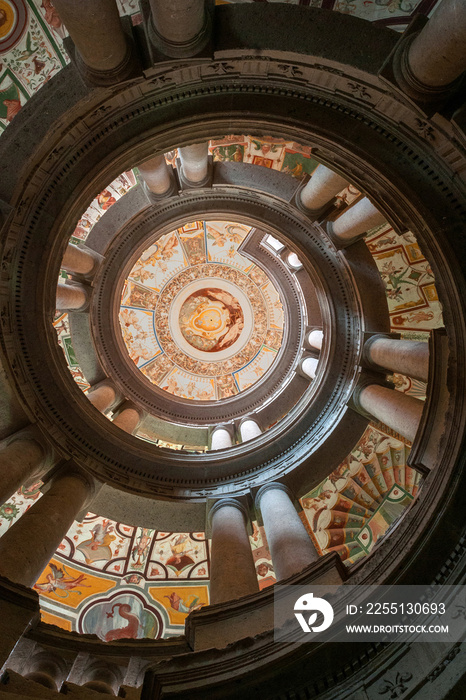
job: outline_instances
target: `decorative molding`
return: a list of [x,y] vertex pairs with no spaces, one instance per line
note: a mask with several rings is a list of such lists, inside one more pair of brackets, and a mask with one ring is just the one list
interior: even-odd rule
[[389,693],[388,697],[392,700],[395,700],[400,697],[408,690],[409,682],[413,678],[413,674],[410,672],[397,672],[393,679],[387,678],[389,679],[384,678],[383,682],[378,687],[378,691],[379,695],[383,695]]
[[438,676],[440,676],[447,667],[456,657],[460,653],[461,649],[461,643],[457,643],[448,653],[443,659],[433,670],[427,677],[427,680],[431,682],[435,681]]

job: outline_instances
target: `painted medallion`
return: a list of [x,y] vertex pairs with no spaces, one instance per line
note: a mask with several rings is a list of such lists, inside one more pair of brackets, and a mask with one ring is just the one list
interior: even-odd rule
[[252,228],[231,222],[193,222],[162,236],[146,249],[132,268],[125,283],[120,310],[121,331],[129,356],[151,383],[167,392],[185,399],[205,401],[219,400],[234,396],[260,381],[270,369],[280,351],[284,328],[284,315],[279,293],[265,272],[242,254],[240,250]]

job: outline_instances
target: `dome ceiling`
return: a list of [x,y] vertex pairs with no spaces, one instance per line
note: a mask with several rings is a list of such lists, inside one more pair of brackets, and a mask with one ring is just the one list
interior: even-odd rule
[[195,221],[163,236],[145,250],[132,269],[125,283],[120,310],[120,322],[123,338],[130,357],[150,382],[164,390],[185,399],[212,401],[234,396],[259,381],[273,365],[281,345],[284,322],[283,307],[277,290],[265,272],[240,253],[240,248],[252,228],[231,222],[213,221],[205,222]]
[[[152,385],[187,400],[214,401],[239,393],[263,378],[279,353],[285,324],[280,297],[270,278],[238,251],[250,228],[233,222],[195,221],[165,235],[144,252],[128,275],[121,300],[120,323],[128,355]],[[113,523],[90,513],[79,523],[74,524],[38,583],[44,619],[69,629],[97,633],[103,638],[126,624],[115,612],[114,621],[105,622],[116,603],[131,603],[140,625],[150,636],[170,636],[181,632],[188,611],[208,602],[209,553],[205,533],[165,533]],[[315,489],[301,499],[310,530],[321,553],[334,549],[350,564],[369,553],[392,524],[388,499],[401,504],[396,517],[414,499],[418,486],[405,463],[409,445],[373,426],[345,462]],[[4,129],[28,98],[68,61],[61,42],[66,32],[50,2],[6,0],[0,6],[25,7],[19,24],[0,32],[0,130]],[[431,270],[411,232],[398,236],[388,224],[371,232],[366,241],[385,283],[392,330],[407,338],[427,340],[428,330],[442,325],[442,314]],[[251,163],[287,172],[300,179],[316,167],[310,150],[275,139],[230,136],[209,144],[214,160]],[[403,30],[415,11],[430,13],[435,1],[345,2],[331,1],[324,6]],[[137,183],[137,172],[127,171],[97,196],[76,226],[72,241],[84,241],[98,218]],[[84,392],[89,387],[74,353],[67,314],[59,313],[53,321],[71,373]],[[263,529],[255,524],[251,542],[261,588],[275,581]],[[36,484],[15,494],[0,512],[0,528],[4,531],[40,494]],[[395,374],[396,388],[421,398],[426,395],[423,383]],[[119,0],[121,14],[132,14],[134,25],[139,22],[138,2]],[[74,592],[52,584],[60,570],[76,584]],[[351,186],[339,194],[344,204],[355,202],[361,194]],[[146,439],[156,441],[143,424],[140,431]]]

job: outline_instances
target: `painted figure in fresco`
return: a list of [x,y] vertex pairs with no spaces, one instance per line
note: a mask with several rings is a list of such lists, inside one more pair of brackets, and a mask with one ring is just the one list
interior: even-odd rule
[[101,208],[105,211],[111,207],[116,201],[116,199],[109,190],[105,189],[97,196],[97,200]]
[[8,18],[7,17],[6,11],[2,8],[0,8],[0,27],[1,27],[6,23]]
[[112,607],[110,612],[106,614],[108,618],[113,618],[115,608],[119,608],[118,614],[129,622],[125,627],[109,630],[105,636],[105,641],[111,641],[121,639],[137,639],[140,625],[138,617],[133,613],[130,605],[125,603],[115,603]]
[[[45,12],[45,20],[49,26],[56,30],[60,30],[62,26],[62,22],[59,16],[57,11],[52,4],[50,0],[42,0],[41,6]],[[64,33],[62,31],[61,35]]]
[[199,609],[206,605],[206,603],[199,603],[199,596],[192,595],[188,598],[186,602],[177,594],[173,592],[168,596],[166,595],[163,597],[168,598],[170,606],[172,609],[182,613],[189,614],[189,613]]
[[[74,578],[67,574],[65,566],[61,569],[52,563],[49,563],[51,573],[47,574],[45,582],[37,582],[34,586],[35,589],[41,592],[56,592],[60,589],[65,594],[58,597],[67,598],[69,594],[69,591],[71,591],[79,586],[90,587],[82,582],[86,580],[84,574]],[[76,593],[81,594],[81,591],[76,591]]]
[[174,568],[179,572],[187,566],[192,565],[196,562],[187,554],[193,550],[189,546],[189,541],[188,534],[183,533],[171,539],[170,546],[172,556],[167,561],[167,566],[170,566]]
[[132,558],[134,561],[134,567],[138,568],[142,567],[148,553],[148,549],[150,545],[151,540],[151,536],[152,530],[145,528],[141,528],[141,533],[137,541],[137,543],[134,547],[131,554]]
[[113,526],[108,519],[104,519],[101,523],[96,523],[91,531],[91,538],[77,545],[77,550],[83,553],[87,565],[89,565],[96,561],[102,560],[109,561],[112,557],[112,552],[110,544],[116,537],[110,534],[113,530]]
[[274,569],[271,563],[267,562],[261,562],[256,566],[256,570],[257,574],[261,577],[266,577],[270,570],[273,576],[274,574]]
[[3,103],[7,109],[6,120],[9,123],[20,110],[21,108],[21,103],[19,99],[4,99]]
[[20,489],[20,493],[24,498],[29,499],[34,501],[37,500],[41,492],[40,488],[43,482],[42,481],[38,481],[28,484],[30,485],[23,485]]

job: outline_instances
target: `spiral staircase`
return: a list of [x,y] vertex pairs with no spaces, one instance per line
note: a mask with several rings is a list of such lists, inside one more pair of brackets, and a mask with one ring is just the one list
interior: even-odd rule
[[[444,0],[429,20],[418,15],[403,34],[325,9],[285,5],[142,2],[140,25],[119,17],[114,0],[87,3],[78,9],[68,0],[53,3],[71,36],[64,41],[72,61],[24,105],[0,140],[0,162],[8,164],[0,183],[2,412],[0,454],[2,515],[16,507],[13,493],[32,494],[31,504],[0,537],[0,697],[57,697],[61,693],[93,698],[97,692],[131,698],[461,698],[464,694],[464,644],[311,644],[296,646],[273,640],[273,583],[341,585],[464,583],[464,430],[465,418],[464,217],[465,142],[464,71],[465,8],[458,0]],[[138,565],[121,578],[127,598],[105,597],[107,619],[118,614],[128,622],[126,638],[107,626],[101,635],[87,633],[91,612],[73,589],[83,582],[85,569],[77,567],[69,588],[80,614],[72,630],[60,621],[55,597],[64,570],[86,558],[87,572],[98,549],[102,561],[117,535]],[[162,599],[179,615],[186,603],[173,591],[161,598],[142,634],[129,603],[156,587],[169,534],[172,572],[177,579],[183,566],[193,565],[189,575],[205,580],[209,565],[209,598],[200,604],[195,595],[182,617],[168,630]],[[425,324],[418,333],[413,312],[398,305],[403,295],[425,274]],[[396,245],[410,244],[413,264],[409,281],[393,262]],[[157,532],[159,561],[146,555],[148,533]],[[185,535],[204,553],[196,560],[186,554]],[[117,578],[119,564],[107,564],[108,580]],[[275,158],[279,143],[288,160]]]

